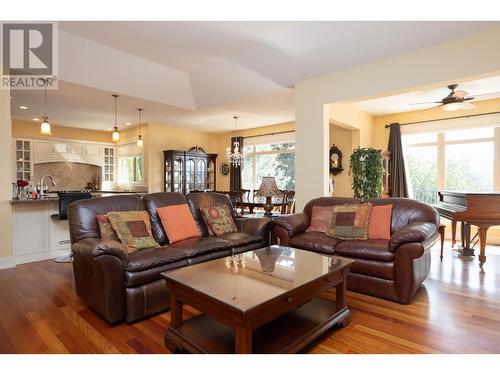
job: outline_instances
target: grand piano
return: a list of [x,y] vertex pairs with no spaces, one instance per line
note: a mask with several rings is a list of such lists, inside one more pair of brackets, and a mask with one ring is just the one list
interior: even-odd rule
[[[500,192],[484,193],[474,193],[460,192],[442,191],[438,193],[439,200],[434,207],[442,217],[449,219],[452,223],[452,246],[456,245],[456,234],[457,222],[461,222],[462,255],[474,255],[474,246],[479,240],[480,246],[479,262],[481,267],[486,262],[485,249],[488,229],[492,226],[500,225]],[[478,233],[471,240],[471,225],[478,227]]]

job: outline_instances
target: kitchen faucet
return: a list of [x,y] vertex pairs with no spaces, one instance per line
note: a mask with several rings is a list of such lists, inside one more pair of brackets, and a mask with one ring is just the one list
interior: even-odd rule
[[51,175],[47,174],[45,175],[43,175],[40,180],[40,198],[43,198],[45,193],[44,190],[44,180],[47,176],[51,181],[52,186],[56,186],[55,180],[54,179]]

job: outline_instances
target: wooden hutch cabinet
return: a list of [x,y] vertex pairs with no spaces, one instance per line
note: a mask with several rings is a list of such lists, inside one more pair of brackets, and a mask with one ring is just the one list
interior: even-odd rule
[[169,192],[178,192],[183,194],[187,194],[193,191],[208,191],[215,190],[216,184],[216,164],[217,154],[208,154],[200,147],[191,147],[188,151],[168,150],[163,151],[164,155],[164,191]]

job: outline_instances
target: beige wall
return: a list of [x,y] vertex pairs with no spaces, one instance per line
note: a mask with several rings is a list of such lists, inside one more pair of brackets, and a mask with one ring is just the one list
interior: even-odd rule
[[333,196],[345,197],[343,196],[352,197],[351,180],[349,174],[349,159],[353,150],[353,138],[356,132],[330,123],[330,145],[331,147],[334,143],[342,153],[342,165],[344,169],[343,171],[335,176],[330,175],[334,182],[334,191]]
[[4,171],[0,175],[0,237],[2,240],[2,244],[0,247],[0,268],[8,266],[1,260],[12,256],[13,242],[13,228],[12,211],[11,206],[8,201],[12,198],[11,183],[11,173],[7,173],[12,169],[11,154],[11,127],[10,104],[10,92],[7,90],[0,90],[0,127],[1,131],[0,142],[0,148],[3,152],[0,162],[0,170]]
[[440,108],[436,108],[428,110],[413,111],[380,116],[376,116],[374,119],[373,141],[374,147],[386,150],[388,142],[389,130],[385,128],[385,125],[398,122],[399,123],[405,123],[421,121],[425,121],[439,119],[444,119],[452,117],[466,115],[483,114],[498,111],[500,110],[500,99],[494,99],[488,100],[474,102],[477,108],[465,111],[461,110],[455,111],[445,111]]
[[289,122],[287,123],[276,124],[250,129],[245,129],[237,132],[231,132],[221,133],[217,135],[217,151],[218,155],[217,162],[217,190],[225,191],[229,191],[230,180],[229,176],[222,176],[219,172],[219,167],[221,163],[227,162],[226,157],[226,148],[230,146],[231,138],[237,135],[245,137],[269,134],[295,130],[295,126],[294,122]]
[[148,133],[145,137],[145,147],[147,147],[148,159],[147,165],[148,167],[148,188],[150,192],[158,192],[163,191],[163,187],[164,179],[163,175],[164,171],[163,162],[163,151],[172,149],[179,150],[188,150],[190,147],[198,145],[204,149],[208,153],[218,153],[217,140],[217,135],[213,133],[203,132],[184,128],[180,128],[159,124],[148,124],[147,129]]
[[[111,142],[111,132],[77,128],[54,125],[51,124],[51,129],[52,133],[51,137],[65,139],[69,139],[86,141],[105,142]],[[12,122],[12,137],[40,137],[40,123],[36,122],[23,121],[14,119]]]

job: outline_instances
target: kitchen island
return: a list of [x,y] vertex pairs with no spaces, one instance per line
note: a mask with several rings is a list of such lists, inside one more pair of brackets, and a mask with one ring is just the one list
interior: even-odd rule
[[[59,198],[53,194],[49,194],[47,198],[34,200],[22,199],[15,199],[10,201],[12,206],[13,218],[13,258],[15,265],[20,264],[49,259],[69,255],[71,250],[68,225],[68,220],[58,220],[59,208]],[[124,194],[144,195],[148,192],[108,191],[95,191],[91,193],[93,197],[109,196],[113,195]]]

